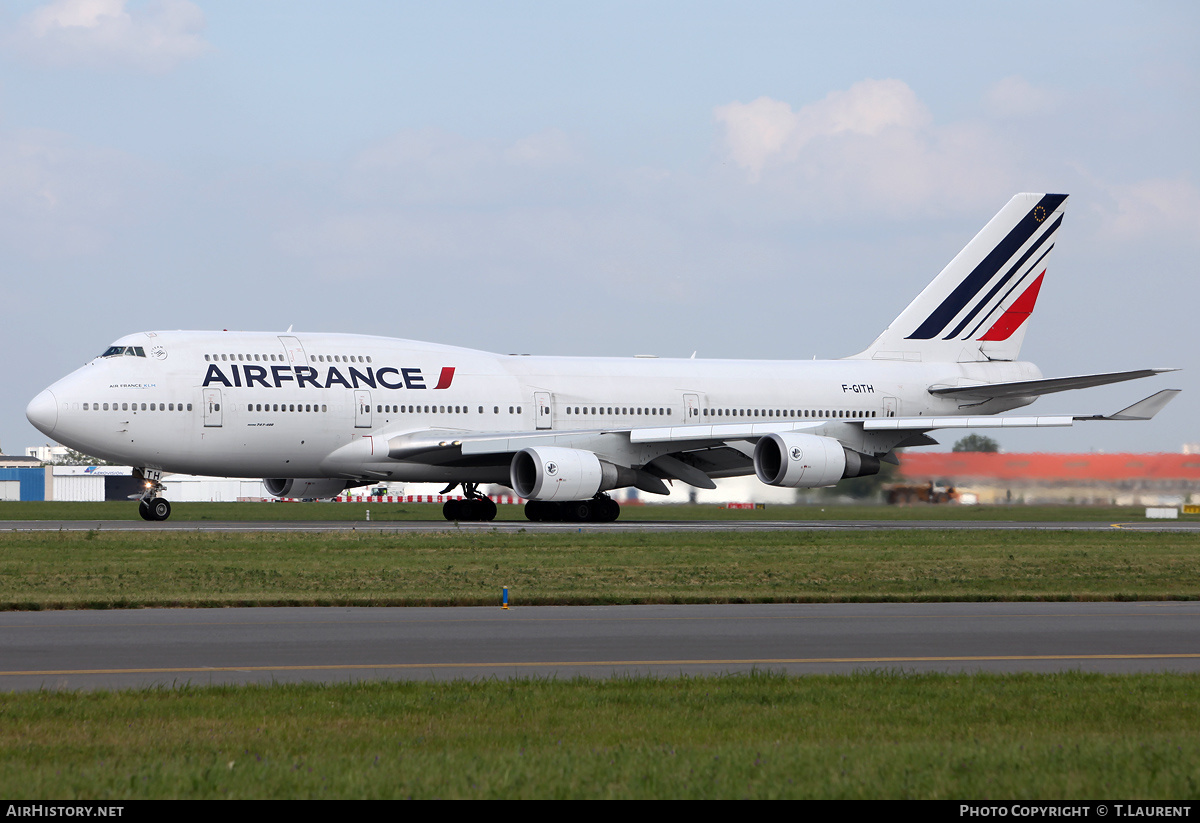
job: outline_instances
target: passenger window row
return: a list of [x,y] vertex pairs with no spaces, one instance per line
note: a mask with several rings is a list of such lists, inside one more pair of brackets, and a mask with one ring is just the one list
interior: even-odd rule
[[[376,413],[413,414],[449,413],[460,414],[470,413],[470,408],[466,405],[461,406],[401,405],[376,404]],[[522,414],[522,406],[508,406],[508,414]],[[478,406],[477,411],[480,415],[486,413],[485,406]],[[493,406],[493,414],[500,414],[500,406]]]
[[327,405],[323,404],[247,404],[247,412],[269,412],[273,411],[278,412],[314,412],[327,413]]
[[[703,408],[702,415],[708,417],[787,418],[791,419],[810,418],[828,419],[833,418],[867,418],[876,416],[876,411],[821,410],[745,409]],[[662,415],[669,416],[673,413],[670,407],[647,408],[641,407],[608,407],[568,406],[565,410],[567,415],[635,415]]]
[[655,416],[660,415],[669,416],[673,413],[671,407],[609,407],[567,406],[565,414],[572,415],[588,414],[597,416],[602,415],[630,415],[639,416],[648,415]]
[[205,360],[214,362],[229,361],[239,362],[240,361],[256,361],[279,362],[285,362],[285,358],[282,354],[278,355],[274,354],[252,354],[205,354]]
[[[110,410],[133,411],[139,411],[139,403],[90,403],[84,402],[82,410],[106,410]],[[192,411],[192,403],[185,404],[181,403],[153,403],[140,403],[140,411]]]
[[822,410],[734,409],[713,409],[705,408],[703,412],[704,416],[723,417],[768,417],[798,419],[803,418],[831,419],[836,418],[868,418],[877,416],[876,411]]
[[[460,414],[469,413],[470,409],[466,406],[427,406],[379,404],[375,407],[377,413],[414,414],[449,413]],[[318,412],[325,413],[329,410],[326,404],[247,404],[247,412],[268,412],[272,411],[289,412]],[[509,406],[509,413],[522,414],[522,406]],[[500,414],[500,406],[493,406],[493,414]],[[478,413],[485,414],[485,407],[478,406]]]
[[[705,409],[702,414],[707,417],[802,418],[827,419],[849,418],[853,419],[872,418],[878,416],[876,411],[824,410]],[[566,414],[668,416],[672,413],[671,407],[586,407],[574,406],[566,408]],[[471,410],[466,406],[430,406],[377,404],[377,413],[419,414],[442,413],[466,414]],[[327,412],[326,404],[247,404],[247,411],[314,411]],[[140,411],[192,411],[192,403],[140,403]],[[105,410],[138,411],[139,403],[85,403],[82,410]],[[508,414],[522,414],[522,406],[508,406]],[[500,406],[493,406],[493,414],[500,414]],[[478,406],[478,414],[485,414],[485,407]]]
[[316,362],[332,362],[373,363],[371,356],[345,355],[316,355],[310,358],[310,359]]
[[[205,362],[264,362],[287,362],[284,354],[243,354],[205,354]],[[316,355],[309,359],[315,362],[357,363],[372,363],[372,356],[348,355]],[[113,347],[117,349],[116,354],[121,354],[121,347]],[[109,356],[114,349],[110,349],[104,356]],[[140,353],[142,347],[136,347]],[[143,353],[137,356],[145,356]]]

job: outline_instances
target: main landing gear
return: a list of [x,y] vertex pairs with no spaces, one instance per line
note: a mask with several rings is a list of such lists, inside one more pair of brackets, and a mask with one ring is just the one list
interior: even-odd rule
[[164,488],[161,482],[162,471],[147,469],[136,470],[146,481],[146,489],[139,501],[139,514],[145,521],[164,521],[169,518],[171,511],[171,504],[164,498],[158,496]]
[[[461,483],[465,497],[460,500],[451,500],[444,503],[443,508],[443,516],[448,521],[471,522],[486,522],[494,520],[497,512],[496,504],[491,500],[477,491],[478,484],[472,483]],[[452,490],[456,483],[441,492],[445,494]]]
[[618,519],[620,512],[620,505],[605,494],[599,494],[590,500],[558,502],[531,500],[525,504],[525,514],[528,520],[536,522],[613,522]]

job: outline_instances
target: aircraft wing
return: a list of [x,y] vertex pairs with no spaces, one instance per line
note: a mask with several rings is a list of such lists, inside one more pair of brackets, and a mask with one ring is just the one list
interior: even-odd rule
[[[452,451],[465,456],[513,453],[532,446],[557,446],[569,448],[593,448],[608,438],[617,438],[633,445],[678,444],[683,450],[715,447],[740,442],[752,442],[771,433],[821,429],[829,420],[804,420],[651,427],[497,433],[472,433],[449,430],[426,430],[393,436],[388,442],[389,456],[394,459],[418,459],[440,451]],[[971,428],[1069,427],[1077,420],[1149,420],[1181,391],[1176,389],[1161,391],[1110,415],[892,417],[838,422],[861,427],[866,431],[899,431],[922,432],[936,429]]]
[[1154,368],[1120,372],[1104,373],[1034,380],[957,386],[930,386],[929,391],[933,395],[985,399],[1042,395],[1062,391],[1092,387],[1147,377],[1178,370],[1173,368]]

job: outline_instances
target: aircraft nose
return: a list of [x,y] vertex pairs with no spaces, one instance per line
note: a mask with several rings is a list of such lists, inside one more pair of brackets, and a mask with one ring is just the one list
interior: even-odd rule
[[58,404],[55,395],[48,389],[39,393],[28,405],[26,411],[27,418],[38,430],[47,435],[51,435],[57,425],[58,411]]

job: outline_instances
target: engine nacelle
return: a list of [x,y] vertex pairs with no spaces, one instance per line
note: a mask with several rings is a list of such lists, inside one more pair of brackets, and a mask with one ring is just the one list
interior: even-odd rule
[[784,432],[767,434],[759,440],[754,451],[755,472],[760,481],[770,485],[795,488],[811,488],[835,485],[842,478],[877,474],[880,467],[878,458],[848,449],[834,438],[802,433]]
[[[622,471],[612,464],[600,460],[594,453],[584,450],[556,447],[528,447],[515,454],[510,465],[510,485],[519,497],[531,500],[555,500],[564,501],[589,499],[601,491],[632,483],[632,477],[620,478]],[[628,481],[619,483],[619,478]],[[627,468],[624,473],[632,474]]]
[[265,478],[263,482],[268,492],[277,497],[288,497],[305,499],[314,498],[331,498],[337,496],[351,485],[349,481],[329,478]]

